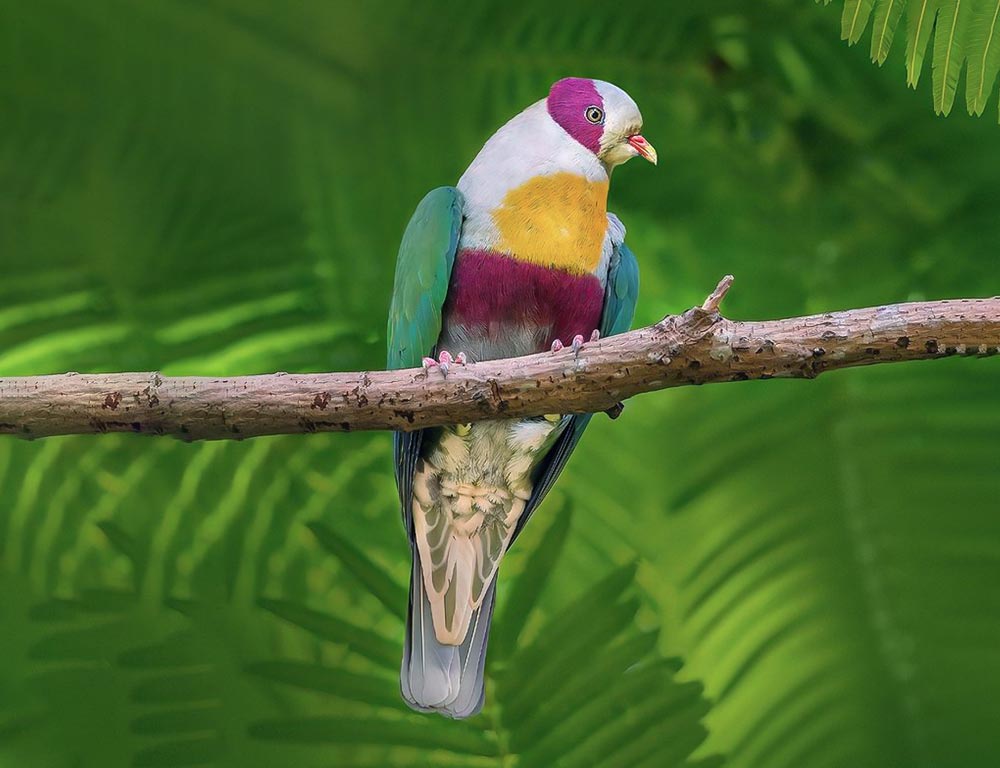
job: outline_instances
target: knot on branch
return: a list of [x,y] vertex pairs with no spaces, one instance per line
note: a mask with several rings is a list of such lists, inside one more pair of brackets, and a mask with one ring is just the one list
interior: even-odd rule
[[727,294],[734,281],[734,275],[728,274],[722,278],[713,291],[705,300],[701,308],[705,312],[717,314],[721,303]]
[[668,315],[654,326],[665,334],[670,342],[677,343],[690,343],[698,341],[708,335],[716,324],[723,319],[718,309],[734,281],[733,275],[725,275],[700,307],[692,307],[679,316]]

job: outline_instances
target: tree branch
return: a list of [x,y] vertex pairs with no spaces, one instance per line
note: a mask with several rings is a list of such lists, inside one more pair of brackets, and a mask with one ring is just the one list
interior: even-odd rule
[[576,354],[571,350],[452,367],[446,378],[438,369],[316,374],[276,374],[223,378],[201,377],[166,377],[156,373],[78,374],[0,378],[0,433],[30,438],[70,434],[120,432],[175,436],[184,439],[237,439],[272,434],[385,429],[407,430],[488,419],[619,410],[619,402],[639,393],[685,385],[773,378],[813,378],[823,372],[854,366],[961,355],[986,356],[1000,353],[1000,298],[918,302],[760,322],[731,321],[720,316],[717,309],[733,279],[728,275],[702,305],[677,316],[668,316],[654,325],[587,344]]

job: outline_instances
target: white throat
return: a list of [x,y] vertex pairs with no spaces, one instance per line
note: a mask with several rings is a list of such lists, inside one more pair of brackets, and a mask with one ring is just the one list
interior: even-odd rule
[[608,181],[608,170],[595,154],[580,144],[552,119],[547,110],[545,100],[541,100],[524,110],[499,129],[486,143],[460,179],[457,186],[463,195],[469,208],[495,208],[509,190],[536,176],[562,172],[578,174],[592,181]]
[[486,143],[462,176],[457,185],[464,198],[465,223],[463,227],[462,243],[463,247],[486,247],[496,240],[492,214],[501,204],[508,192],[535,177],[563,172],[576,174],[595,182],[609,182],[609,171],[595,154],[575,140],[549,116],[545,100],[540,100],[520,113],[499,129]]

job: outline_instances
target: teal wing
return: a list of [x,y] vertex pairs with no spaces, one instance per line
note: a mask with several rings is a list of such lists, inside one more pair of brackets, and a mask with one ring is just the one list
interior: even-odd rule
[[[442,187],[429,192],[418,206],[405,230],[398,255],[392,300],[389,313],[387,335],[388,340],[387,365],[390,370],[420,366],[423,357],[434,353],[442,322],[442,310],[446,297],[462,225],[462,196],[454,187]],[[410,502],[414,469],[419,453],[423,431],[406,433],[396,432],[394,438],[395,472],[405,526],[410,533]]]
[[447,292],[462,225],[462,196],[454,187],[442,187],[429,192],[417,207],[404,233],[397,260],[393,292],[388,321],[388,369],[418,367],[423,357],[432,353],[441,329],[441,313]]
[[[638,297],[639,273],[636,257],[625,244],[621,243],[614,250],[610,263],[600,330],[602,336],[616,335],[630,330]],[[561,472],[588,425],[592,414],[571,416],[563,433],[539,466],[537,478],[530,498],[518,522],[512,541],[519,533],[532,513],[548,492]]]
[[634,316],[639,291],[639,272],[636,257],[623,242],[616,250],[612,257],[601,325],[602,336],[618,335],[629,330]]

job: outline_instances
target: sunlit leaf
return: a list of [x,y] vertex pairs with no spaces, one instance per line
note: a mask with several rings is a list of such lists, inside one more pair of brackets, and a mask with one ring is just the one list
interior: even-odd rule
[[852,45],[859,41],[864,30],[867,25],[875,0],[846,0],[842,20],[842,39]]
[[967,79],[967,102],[970,113],[981,115],[995,84],[997,74],[1000,69],[1000,0],[993,2],[980,2],[973,5],[972,16],[970,21],[968,47],[969,53]]
[[943,0],[912,0],[907,7],[907,45],[906,52],[907,84],[915,89],[919,81],[926,49],[935,23],[935,18]]
[[935,36],[933,71],[933,86],[935,111],[939,114],[947,115],[950,111],[953,103],[959,77],[967,51],[966,44],[973,0],[943,0],[939,12]]
[[886,61],[900,20],[907,0],[885,0],[876,6],[874,15],[871,54],[872,60],[881,66]]

